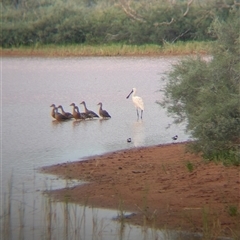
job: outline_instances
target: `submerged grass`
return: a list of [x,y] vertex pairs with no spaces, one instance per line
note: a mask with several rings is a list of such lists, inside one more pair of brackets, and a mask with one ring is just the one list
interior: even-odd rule
[[[86,199],[85,204],[79,209],[76,204],[71,204],[68,197],[61,203],[57,202],[47,194],[44,196],[41,208],[39,212],[35,212],[36,203],[34,198],[33,201],[34,210],[32,215],[42,213],[43,223],[39,228],[39,220],[34,221],[37,216],[33,216],[33,225],[29,227],[27,222],[26,195],[24,184],[22,186],[22,197],[18,202],[18,207],[19,215],[17,224],[12,222],[14,218],[13,186],[12,177],[9,183],[9,192],[5,194],[2,215],[0,217],[0,235],[1,239],[25,239],[32,235],[32,239],[62,239],[66,240],[71,239],[89,239],[89,237],[93,240],[101,239],[105,239],[108,226],[104,219],[100,219],[97,211],[92,208],[92,212],[87,211],[87,206],[88,200]],[[156,211],[150,212],[148,208],[149,187],[145,185],[145,190],[142,197],[142,206],[138,206],[139,212],[144,216],[140,227],[142,234],[141,239],[148,240],[155,239],[170,240],[174,239],[183,240],[198,239],[210,240],[217,239],[231,239],[229,238],[221,238],[221,226],[217,213],[212,214],[212,209],[206,207],[202,209],[202,235],[193,235],[183,232],[180,228],[177,234],[170,230],[166,227],[160,230],[155,229]],[[111,229],[111,233],[115,240],[132,239],[130,236],[131,227],[126,220],[126,214],[123,199],[119,195],[118,224],[118,229]],[[237,219],[238,213],[238,207],[234,205],[229,205],[229,214]],[[186,220],[192,222],[194,227],[194,219],[189,212]],[[239,239],[239,233],[232,232],[233,239]],[[87,234],[87,228],[89,228],[89,223],[91,232],[89,236],[89,231]]]
[[[47,191],[43,198],[38,207],[34,197],[32,206],[30,202],[26,203],[26,190],[23,183],[22,188],[20,199],[15,199],[13,191],[14,185],[11,177],[8,187],[8,192],[4,196],[4,201],[2,205],[2,210],[0,217],[0,239],[8,240],[13,239],[45,239],[49,240],[54,239],[62,239],[66,240],[74,239],[78,240],[81,239],[85,240],[90,239],[94,240],[105,239],[106,235],[106,232],[114,237],[114,239],[130,239],[125,237],[127,224],[124,220],[124,211],[122,203],[120,203],[119,212],[121,217],[118,225],[116,229],[112,228],[107,230],[109,224],[104,218],[100,218],[96,209],[87,207],[87,199],[83,206],[79,207],[75,204],[71,204],[67,196],[63,202],[58,202],[52,198],[46,193],[53,189]],[[29,222],[27,214],[29,213],[29,203],[33,217],[32,215],[33,220]],[[16,214],[15,208],[17,209],[18,213]],[[130,232],[132,227],[128,228]]]
[[65,45],[39,45],[37,44],[33,46],[24,46],[16,48],[1,48],[1,56],[33,56],[52,57],[85,56],[146,56],[177,55],[200,54],[207,54],[210,52],[212,44],[211,42],[191,42],[183,42],[171,43],[165,42],[163,46],[151,44],[143,45],[112,44],[110,45],[87,45],[83,44]]

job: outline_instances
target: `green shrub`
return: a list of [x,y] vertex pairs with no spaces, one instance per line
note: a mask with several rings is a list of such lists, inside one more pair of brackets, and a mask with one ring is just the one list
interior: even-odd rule
[[212,53],[212,57],[208,59],[189,57],[179,62],[168,75],[169,81],[165,90],[165,98],[162,104],[175,119],[176,123],[187,121],[187,129],[191,134],[194,141],[192,144],[192,149],[197,152],[202,152],[205,158],[223,160],[227,164],[230,162],[236,165],[240,164],[239,152],[240,130],[240,97],[239,93],[240,79],[240,62],[239,55],[240,23],[236,18],[230,18],[227,22],[216,20],[213,24],[211,31],[218,38]]

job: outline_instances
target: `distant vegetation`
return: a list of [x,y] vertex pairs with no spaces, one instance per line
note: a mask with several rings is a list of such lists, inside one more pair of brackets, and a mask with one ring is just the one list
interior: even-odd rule
[[1,22],[0,41],[2,47],[15,47],[28,45],[45,44],[109,44],[113,43],[132,44],[140,45],[145,44],[153,44],[162,45],[167,42],[172,44],[178,41],[210,41],[216,39],[216,35],[213,35],[210,29],[214,19],[218,18],[222,20],[226,20],[237,12],[240,4],[237,0],[168,0],[91,0],[3,0],[1,6]]
[[185,42],[178,41],[177,43],[166,43],[162,45],[153,44],[135,45],[123,44],[119,43],[90,45],[86,44],[69,44],[65,45],[55,44],[36,44],[32,46],[25,46],[6,48],[1,48],[1,56],[31,56],[50,57],[54,57],[95,56],[161,56],[180,55],[203,54],[205,55],[209,53],[212,47],[213,42],[199,42],[195,41]]

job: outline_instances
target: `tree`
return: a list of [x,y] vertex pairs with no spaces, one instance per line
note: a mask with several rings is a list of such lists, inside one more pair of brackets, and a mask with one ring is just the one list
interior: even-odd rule
[[236,10],[232,17],[226,22],[216,19],[212,25],[210,32],[216,36],[217,40],[214,44],[211,57],[189,57],[182,60],[173,67],[172,71],[167,74],[168,82],[164,91],[164,100],[160,104],[167,109],[170,115],[174,116],[174,123],[187,122],[186,130],[192,134],[193,141],[191,145],[191,149],[196,152],[202,152],[204,157],[210,159],[222,159],[225,163],[231,161],[235,164],[240,165],[240,74],[240,31],[239,10]]

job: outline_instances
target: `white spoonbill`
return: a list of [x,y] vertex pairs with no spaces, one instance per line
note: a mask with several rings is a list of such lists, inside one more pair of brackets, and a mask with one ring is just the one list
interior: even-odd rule
[[142,116],[144,109],[144,104],[142,98],[138,96],[135,96],[136,92],[136,88],[133,88],[132,90],[126,98],[128,99],[133,92],[132,99],[132,100],[136,109],[137,113],[137,117],[139,118],[139,114],[138,110],[141,110],[141,118],[142,120]]

